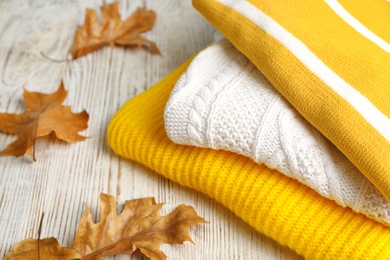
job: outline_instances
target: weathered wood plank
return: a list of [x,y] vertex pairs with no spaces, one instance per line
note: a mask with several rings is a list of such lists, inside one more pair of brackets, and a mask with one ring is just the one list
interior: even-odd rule
[[[37,163],[33,163],[28,157],[0,157],[0,258],[10,251],[11,245],[28,237],[36,238],[41,213],[45,213],[41,237],[55,236],[63,246],[71,246],[78,223],[87,204],[97,219],[99,214],[99,193],[104,192],[115,196],[122,206],[126,199],[154,196],[158,202],[167,202],[163,212],[170,212],[176,205],[184,203],[194,206],[200,215],[205,217],[210,223],[190,230],[196,245],[187,243],[183,246],[164,245],[163,249],[170,259],[301,259],[296,254],[255,231],[223,206],[203,194],[181,186],[168,180],[139,164],[118,157],[108,147],[106,137],[107,124],[115,112],[129,99],[150,87],[187,59],[212,41],[214,30],[192,7],[190,0],[153,1],[149,0],[125,1],[120,4],[122,15],[127,17],[137,6],[145,5],[159,13],[155,29],[145,34],[148,38],[157,42],[162,52],[161,56],[130,48],[106,48],[71,62],[54,62],[42,56],[41,52],[54,59],[66,59],[77,24],[83,23],[83,7],[94,7],[112,1],[22,0],[20,1],[0,1],[0,112],[19,113],[25,109],[22,99],[23,88],[49,93],[56,90],[60,80],[64,79],[68,94],[65,104],[72,106],[75,112],[85,109],[90,113],[89,128],[82,133],[90,138],[83,142],[72,144],[65,144],[50,138],[38,140],[36,148]],[[0,133],[0,149],[5,148],[15,137]],[[125,256],[116,256],[109,259],[130,259]]]

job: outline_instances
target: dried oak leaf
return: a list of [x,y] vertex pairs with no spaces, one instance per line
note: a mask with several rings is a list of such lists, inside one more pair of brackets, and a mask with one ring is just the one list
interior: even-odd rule
[[80,255],[72,248],[62,248],[54,237],[39,240],[31,239],[26,239],[12,246],[13,252],[7,254],[4,258],[4,260],[34,260],[38,259],[43,260],[61,260],[76,259],[80,259]]
[[100,197],[101,205],[101,221],[96,224],[93,221],[89,208],[87,207],[86,212],[80,221],[79,227],[75,238],[73,248],[83,257],[80,259],[104,259],[103,255],[124,254],[131,255],[137,248],[143,254],[151,259],[166,259],[165,254],[159,249],[161,244],[181,244],[185,241],[193,242],[188,233],[189,228],[194,225],[207,222],[197,215],[193,207],[184,205],[180,205],[172,212],[164,217],[159,214],[163,204],[156,204],[154,198],[146,198],[126,201],[123,212],[119,215],[117,215],[115,199],[111,196],[102,193]]
[[118,2],[116,2],[111,4],[100,7],[102,14],[102,23],[100,24],[95,10],[91,9],[86,9],[85,21],[83,26],[78,28],[76,32],[73,44],[70,51],[73,58],[77,58],[92,52],[106,45],[111,45],[112,48],[116,44],[124,46],[149,46],[152,52],[159,54],[159,50],[154,42],[150,41],[138,34],[150,30],[154,26],[156,15],[154,11],[148,10],[145,7],[139,8],[129,17],[125,21],[121,20],[118,10]]
[[44,94],[36,92],[30,92],[24,89],[24,100],[27,107],[26,111],[22,114],[16,114],[0,113],[0,131],[10,134],[17,134],[19,137],[4,150],[0,152],[1,155],[11,155],[17,157],[27,153],[35,160],[35,155],[33,149],[36,138],[49,135],[53,132],[57,138],[66,142],[72,142],[84,140],[86,137],[79,135],[78,132],[87,128],[89,115],[85,110],[80,113],[72,113],[70,106],[62,106],[61,104],[67,96],[67,93],[62,82],[57,92],[50,94]]

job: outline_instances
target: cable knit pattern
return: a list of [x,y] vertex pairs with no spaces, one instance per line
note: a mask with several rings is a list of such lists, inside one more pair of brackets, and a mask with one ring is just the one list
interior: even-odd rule
[[311,188],[264,165],[255,163],[250,158],[231,152],[175,144],[168,137],[164,128],[163,115],[164,109],[174,85],[189,65],[189,60],[160,82],[143,93],[126,102],[112,119],[107,131],[107,142],[117,154],[140,163],[171,180],[204,193],[220,202],[260,232],[282,244],[289,247],[307,259],[330,260],[340,260],[363,259],[367,260],[390,259],[390,228],[361,214],[354,212],[348,207],[342,207],[320,195]]
[[258,163],[263,163],[272,168],[309,186],[325,197],[336,201],[339,205],[351,207],[354,211],[362,213],[385,224],[390,226],[390,204],[385,198],[351,162],[330,142],[304,119],[273,87],[248,59],[238,51],[227,41],[223,39],[199,54],[190,65],[187,71],[177,83],[165,108],[165,128],[170,139],[176,143],[232,151],[249,157]]

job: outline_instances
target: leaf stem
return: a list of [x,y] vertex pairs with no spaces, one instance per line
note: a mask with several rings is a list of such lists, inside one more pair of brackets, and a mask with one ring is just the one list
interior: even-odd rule
[[72,61],[72,59],[68,59],[60,60],[54,59],[48,56],[42,51],[40,51],[40,54],[45,58],[53,62],[67,62]]
[[42,213],[39,226],[38,231],[38,242],[37,240],[38,244],[38,260],[40,259],[40,239],[42,227],[43,220],[44,216],[44,212],[42,212]]
[[[33,138],[34,137],[33,141],[32,152],[33,161],[36,162],[35,151],[36,138],[38,125],[38,121],[37,121],[35,126],[34,129],[34,134]],[[43,214],[42,217],[43,219]],[[41,220],[42,222],[42,219]]]

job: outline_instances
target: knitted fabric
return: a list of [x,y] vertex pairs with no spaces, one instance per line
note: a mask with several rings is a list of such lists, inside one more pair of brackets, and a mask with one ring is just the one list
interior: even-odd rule
[[235,49],[230,42],[223,40],[203,51],[197,56],[175,86],[165,109],[165,128],[170,139],[176,143],[231,151],[250,157],[256,162],[265,164],[272,169],[276,169],[287,176],[294,178],[316,190],[319,194],[335,201],[342,206],[348,206],[355,210],[386,224],[390,225],[390,203],[346,157],[302,117],[273,87],[269,82],[245,56]]
[[299,0],[295,1],[271,0],[194,0],[193,4],[208,20],[257,66],[278,91],[315,127],[346,155],[353,164],[381,191],[386,198],[390,200],[390,106],[389,97],[390,75],[390,2],[379,0],[357,0],[353,1],[343,0]]
[[198,190],[219,201],[260,232],[291,248],[308,259],[390,259],[390,228],[348,208],[344,208],[318,194],[310,188],[276,171],[254,162],[249,158],[234,153],[175,144],[168,137],[164,128],[163,112],[172,88],[189,63],[187,62],[155,86],[126,103],[114,116],[108,128],[108,143],[116,153],[124,157],[141,163],[168,178],[183,185]]

